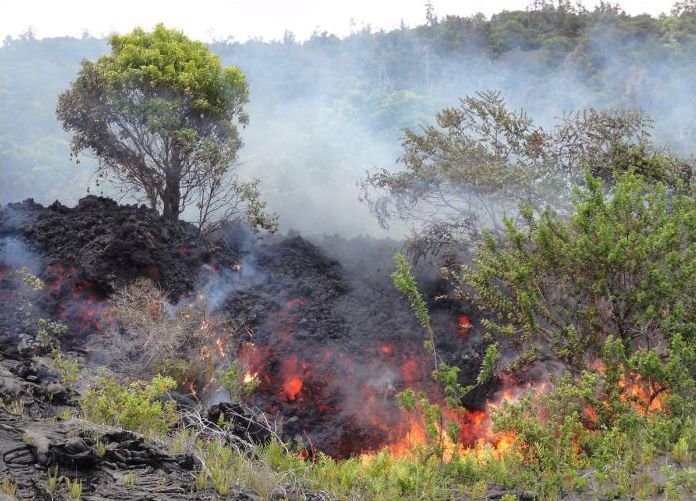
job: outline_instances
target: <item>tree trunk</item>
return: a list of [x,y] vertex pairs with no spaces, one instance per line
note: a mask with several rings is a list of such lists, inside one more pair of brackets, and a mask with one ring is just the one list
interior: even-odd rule
[[178,173],[174,174],[168,174],[166,177],[166,184],[162,199],[163,201],[163,217],[169,224],[176,225],[179,217],[180,203],[180,181]]

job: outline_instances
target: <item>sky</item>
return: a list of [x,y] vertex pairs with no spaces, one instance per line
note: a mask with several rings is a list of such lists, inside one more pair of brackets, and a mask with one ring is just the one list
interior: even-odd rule
[[[403,21],[408,27],[424,23],[425,0],[65,0],[0,0],[0,41],[8,36],[15,37],[31,28],[36,37],[79,36],[86,32],[96,36],[129,31],[135,26],[150,28],[159,22],[180,29],[190,36],[205,41],[232,39],[238,41],[245,41],[251,38],[261,38],[268,41],[281,39],[286,30],[293,32],[298,40],[306,40],[314,32],[326,31],[342,36],[369,25],[374,29],[394,29]],[[437,15],[469,15],[481,12],[488,16],[505,9],[510,10],[525,9],[532,0],[432,0]],[[670,10],[675,0],[624,0],[619,4],[630,14],[648,13],[655,16]],[[584,5],[590,8],[598,2],[585,0]]]

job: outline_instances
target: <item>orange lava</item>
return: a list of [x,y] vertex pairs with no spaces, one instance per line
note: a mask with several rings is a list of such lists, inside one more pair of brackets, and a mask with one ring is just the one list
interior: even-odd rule
[[293,377],[285,382],[283,385],[283,389],[287,398],[291,401],[295,400],[302,389],[303,385],[302,380],[297,377]]
[[291,308],[299,306],[302,306],[307,304],[307,299],[303,297],[292,297],[287,301],[286,306],[287,308]]
[[457,328],[457,332],[461,335],[465,335],[469,333],[473,328],[473,326],[469,317],[463,314],[459,314],[457,318],[458,319]]
[[401,373],[405,382],[410,383],[416,381],[419,377],[420,369],[418,363],[415,359],[411,358],[404,362],[401,366]]

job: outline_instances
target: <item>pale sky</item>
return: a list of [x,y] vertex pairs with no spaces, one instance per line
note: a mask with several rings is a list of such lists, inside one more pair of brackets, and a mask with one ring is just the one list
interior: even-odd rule
[[[298,40],[305,40],[315,31],[326,31],[343,36],[369,23],[374,29],[391,29],[397,27],[402,19],[409,27],[424,23],[424,0],[172,0],[0,0],[0,41],[7,36],[16,36],[31,27],[38,38],[61,36],[80,36],[85,30],[96,36],[128,31],[138,24],[147,29],[159,22],[182,30],[191,37],[207,41],[231,37],[239,42],[260,36],[266,40],[281,39],[285,30],[294,32]],[[439,17],[447,14],[468,15],[481,12],[487,15],[504,10],[524,9],[532,0],[431,0]],[[654,15],[670,11],[675,0],[624,0],[619,4],[630,14],[648,13]],[[586,6],[591,7],[598,3],[593,0],[583,0]]]

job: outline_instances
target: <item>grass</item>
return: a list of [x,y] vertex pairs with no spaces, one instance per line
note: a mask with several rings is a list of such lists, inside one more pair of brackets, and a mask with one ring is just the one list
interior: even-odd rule
[[18,416],[22,416],[25,411],[25,403],[21,397],[15,397],[9,404],[8,409],[11,414]]
[[48,493],[52,494],[56,491],[58,487],[60,482],[60,478],[58,474],[58,468],[56,465],[51,473],[49,469],[49,474],[45,486]]
[[[696,468],[678,462],[659,474],[658,465],[665,462],[675,452],[685,461],[692,457],[695,443],[683,437],[660,444],[656,433],[667,426],[661,418],[652,418],[627,430],[596,430],[591,438],[593,448],[573,451],[536,449],[537,459],[531,461],[527,454],[534,441],[518,442],[502,453],[489,446],[455,454],[441,465],[436,456],[416,450],[408,457],[395,457],[386,450],[366,457],[338,460],[319,454],[313,461],[304,460],[277,440],[258,448],[251,455],[240,455],[220,442],[199,440],[196,444],[197,454],[203,465],[195,480],[197,490],[211,489],[221,495],[227,494],[235,485],[255,491],[261,499],[282,498],[298,492],[311,493],[324,492],[337,499],[449,499],[461,495],[473,499],[486,499],[489,484],[499,484],[512,490],[534,491],[541,501],[559,500],[563,494],[576,493],[598,498],[629,497],[636,499],[648,499],[664,493],[665,499],[688,499],[696,495]],[[514,494],[508,494],[505,501],[515,499]]]
[[68,495],[71,499],[76,500],[80,500],[82,495],[82,490],[83,488],[82,481],[76,479],[72,480],[69,478],[65,477],[65,483]]
[[97,453],[100,458],[102,458],[105,456],[107,449],[106,445],[102,440],[96,439],[95,442],[94,446]]
[[129,472],[122,476],[121,481],[121,483],[125,486],[129,487],[134,486],[137,480],[137,476],[135,473]]
[[2,493],[7,496],[14,498],[16,496],[18,488],[16,483],[11,481],[8,479],[3,479],[2,483],[0,484],[2,489]]
[[[166,444],[172,453],[193,453],[202,464],[192,483],[197,491],[210,490],[223,497],[240,488],[254,491],[262,499],[287,498],[320,493],[339,500],[446,499],[463,496],[473,499],[486,499],[489,484],[498,484],[511,491],[534,491],[540,501],[551,501],[572,493],[599,498],[631,497],[643,500],[663,493],[666,499],[693,498],[696,493],[696,473],[692,461],[696,448],[696,420],[687,413],[676,415],[666,409],[647,414],[619,400],[601,409],[609,416],[603,426],[587,425],[582,413],[587,396],[582,382],[561,378],[555,380],[546,394],[518,398],[516,402],[502,404],[493,414],[494,431],[514,434],[514,443],[502,451],[487,443],[470,450],[457,450],[443,462],[435,451],[436,444],[425,443],[413,449],[409,455],[398,458],[386,450],[368,456],[337,460],[319,453],[309,461],[277,439],[246,453],[232,448],[220,439],[202,438],[193,428],[170,429],[177,410],[161,405],[161,397],[172,381],[157,379],[153,381],[121,386],[112,381],[101,381],[92,393],[96,398],[81,401],[83,414],[136,430],[149,430],[158,444]],[[81,494],[81,485],[66,478],[66,485],[76,496]],[[134,485],[136,477],[127,475],[122,479],[123,485]],[[658,475],[659,464],[671,466]],[[97,452],[105,446],[95,437]],[[597,380],[592,378],[592,391],[596,392]],[[55,490],[57,471],[50,481]],[[676,400],[680,410],[685,402]],[[593,400],[592,404],[599,409],[600,403]]]

